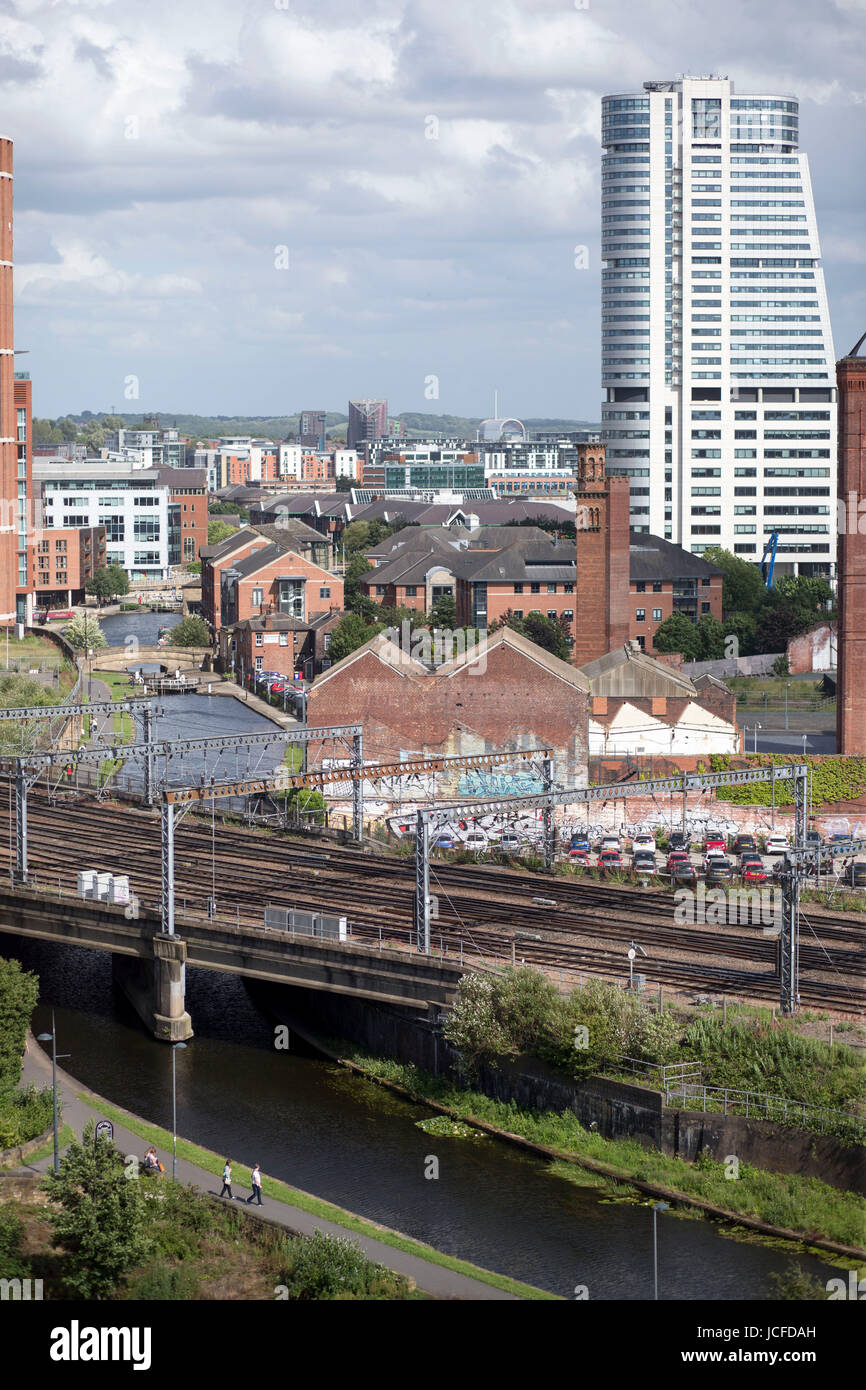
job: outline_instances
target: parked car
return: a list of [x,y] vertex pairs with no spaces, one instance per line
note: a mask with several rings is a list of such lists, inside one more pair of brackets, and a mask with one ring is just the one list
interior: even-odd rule
[[655,837],[649,834],[641,834],[633,837],[632,842],[632,853],[634,857],[640,851],[645,851],[650,852],[654,857],[656,850],[656,844]]
[[828,844],[828,848],[834,856],[848,856],[853,852],[852,847],[852,837],[850,833],[835,833],[831,835]]
[[728,859],[722,856],[710,856],[706,870],[706,882],[711,883],[727,882],[731,879],[733,871],[731,863]]
[[590,847],[589,838],[584,834],[574,834],[571,838],[569,848],[570,850],[579,849],[589,851]]
[[690,860],[677,863],[671,872],[671,881],[672,887],[682,884],[694,885],[697,880],[696,870]]
[[645,851],[633,855],[632,862],[632,866],[633,872],[637,875],[650,875],[655,874],[656,869],[655,856]]
[[716,848],[708,851],[702,862],[702,868],[705,873],[709,871],[713,864],[721,860],[728,861],[725,852]]
[[600,845],[600,852],[611,850],[621,851],[621,843],[619,837],[614,835],[604,836]]
[[703,848],[706,855],[715,850],[725,855],[727,848],[725,839],[723,835],[707,834],[704,840]]
[[750,860],[744,864],[741,863],[741,876],[744,884],[766,883],[768,876],[767,872],[761,863]]
[[671,850],[666,861],[666,868],[669,872],[684,864],[690,864],[689,855],[683,850]]
[[578,848],[569,850],[568,857],[568,862],[579,867],[589,868],[590,864],[588,850]]
[[611,870],[617,870],[622,868],[622,857],[619,849],[607,848],[602,850],[599,855],[598,866],[603,872],[607,872]]
[[431,849],[452,850],[455,848],[455,842],[453,836],[449,833],[440,831],[431,842]]
[[790,847],[788,839],[783,835],[772,834],[766,838],[765,845],[765,853],[771,856],[784,855]]
[[467,850],[473,852],[479,852],[487,849],[489,842],[486,833],[479,829],[468,830],[463,840],[463,847]]
[[740,833],[732,837],[731,847],[732,852],[738,856],[745,850],[757,850],[755,838],[751,833]]
[[689,850],[691,843],[689,833],[679,830],[672,830],[668,836],[669,851],[680,850]]
[[501,832],[499,843],[501,849],[506,852],[511,853],[515,853],[519,851],[521,843],[520,838],[513,830],[506,829]]
[[866,888],[866,862],[860,861],[855,861],[850,868],[850,883],[852,887],[859,888]]
[[283,678],[275,679],[270,680],[267,684],[268,691],[272,694],[279,694],[284,692],[286,688]]

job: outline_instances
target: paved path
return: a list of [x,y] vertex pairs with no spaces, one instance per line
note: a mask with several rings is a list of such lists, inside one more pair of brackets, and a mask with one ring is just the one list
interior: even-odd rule
[[299,721],[292,715],[283,712],[259,697],[253,691],[228,680],[219,682],[215,680],[211,694],[222,696],[233,696],[243,703],[248,704],[250,708],[284,728],[301,728]]
[[[414,1280],[419,1288],[435,1296],[464,1300],[501,1300],[518,1301],[517,1296],[357,1233],[315,1216],[295,1206],[264,1197],[261,1215],[286,1227],[289,1231],[310,1235],[316,1230],[355,1241],[370,1259]],[[58,1067],[58,1088],[63,1102],[62,1123],[68,1123],[79,1136],[90,1118],[107,1118],[77,1097],[77,1092],[85,1088]],[[40,1086],[51,1083],[51,1060],[30,1036],[22,1070],[22,1084],[34,1083]],[[178,1158],[178,1179],[214,1196],[219,1196],[221,1181],[204,1169]],[[115,1123],[114,1141],[122,1153],[143,1156],[147,1142]],[[53,1162],[53,1154],[33,1164],[24,1164],[19,1173],[47,1172]],[[160,1151],[160,1156],[170,1172],[171,1155]]]

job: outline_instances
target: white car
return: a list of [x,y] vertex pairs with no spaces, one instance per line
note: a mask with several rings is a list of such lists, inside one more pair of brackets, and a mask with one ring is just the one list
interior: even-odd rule
[[780,835],[770,835],[766,840],[766,844],[765,853],[772,856],[779,855],[783,855],[788,852],[790,847],[788,839],[784,836]]
[[600,852],[609,849],[614,849],[621,852],[621,845],[619,837],[615,836],[606,836],[601,840]]
[[486,834],[481,830],[475,829],[467,832],[463,841],[464,848],[469,851],[477,852],[488,848],[488,839]]
[[654,836],[647,834],[638,834],[633,837],[632,844],[632,854],[640,850],[647,850],[653,853],[656,851],[656,842]]

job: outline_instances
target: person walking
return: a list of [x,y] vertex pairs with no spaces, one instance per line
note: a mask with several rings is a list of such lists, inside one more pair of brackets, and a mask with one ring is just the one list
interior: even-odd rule
[[251,1195],[246,1199],[248,1204],[257,1200],[258,1205],[262,1205],[261,1187],[262,1187],[260,1166],[257,1162],[252,1171],[251,1180]]
[[233,1199],[232,1189],[231,1160],[227,1158],[225,1162],[223,1174],[223,1184],[220,1197],[227,1195],[229,1199]]

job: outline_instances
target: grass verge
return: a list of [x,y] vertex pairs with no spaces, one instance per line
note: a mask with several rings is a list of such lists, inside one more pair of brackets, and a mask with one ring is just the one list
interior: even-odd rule
[[[448,1255],[420,1242],[365,1219],[273,1178],[263,1176],[262,1187],[264,1195],[393,1248],[527,1300],[558,1300],[557,1296]],[[171,1151],[172,1135],[159,1127],[145,1122],[85,1091],[78,1091],[77,1098],[149,1143]],[[222,1173],[224,1157],[178,1136],[177,1146],[178,1156],[217,1177]],[[250,1169],[234,1162],[232,1179],[238,1188],[250,1185]]]

